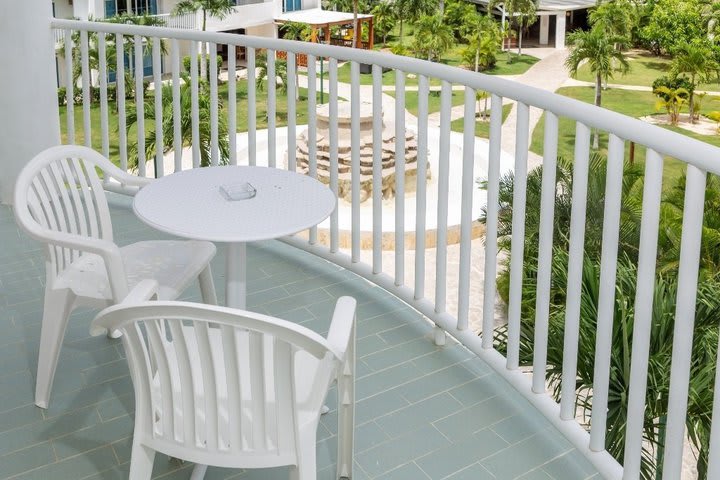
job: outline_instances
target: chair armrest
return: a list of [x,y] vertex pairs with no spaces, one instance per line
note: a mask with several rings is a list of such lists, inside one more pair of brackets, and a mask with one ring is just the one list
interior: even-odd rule
[[[157,299],[157,295],[159,286],[157,281],[152,279],[146,279],[140,281],[128,294],[119,305],[113,306],[108,308],[115,308],[118,306],[126,306],[140,303],[154,299]],[[98,321],[105,310],[102,310],[92,322],[90,328],[90,334],[93,336],[105,335],[109,328],[102,320]]]
[[328,343],[332,350],[340,355],[340,360],[344,361],[347,353],[351,346],[351,342],[354,341],[354,334],[356,311],[356,300],[348,296],[344,296],[339,298],[336,304],[327,338]]
[[150,183],[153,179],[130,174],[124,171],[112,164],[103,165],[104,172],[110,177],[125,185],[132,187],[136,187],[139,189]]

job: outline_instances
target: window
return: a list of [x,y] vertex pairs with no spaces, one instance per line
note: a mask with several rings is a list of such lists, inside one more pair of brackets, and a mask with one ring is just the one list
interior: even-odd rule
[[137,15],[150,14],[157,14],[157,0],[105,0],[105,16],[110,17],[126,13],[129,13]]

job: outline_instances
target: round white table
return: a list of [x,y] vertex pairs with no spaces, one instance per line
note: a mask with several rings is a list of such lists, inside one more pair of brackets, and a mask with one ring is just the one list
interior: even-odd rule
[[[329,216],[336,206],[337,198],[327,186],[309,176],[274,168],[245,166],[225,166],[190,169],[156,179],[139,191],[134,198],[133,209],[140,220],[158,230],[181,237],[227,243],[226,305],[244,309],[246,300],[246,242],[271,239],[293,234],[316,225]],[[221,193],[220,186],[236,186],[246,182],[256,189],[256,194],[252,198],[230,201]]]

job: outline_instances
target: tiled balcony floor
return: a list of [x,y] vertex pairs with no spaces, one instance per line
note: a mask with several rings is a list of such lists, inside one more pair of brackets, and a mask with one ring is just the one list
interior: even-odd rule
[[[358,299],[358,350],[354,479],[569,479],[600,478],[593,468],[549,423],[480,360],[450,340],[444,348],[431,343],[431,326],[417,313],[375,286],[322,260],[273,240],[248,247],[249,308],[300,323],[325,334],[336,297],[349,294]],[[133,395],[120,341],[88,336],[88,325],[95,312],[78,310],[71,319],[64,343],[49,409],[45,412],[32,404],[44,284],[44,261],[41,246],[18,232],[9,207],[0,205],[0,479],[127,479],[132,431]],[[336,412],[333,394],[328,401],[331,411],[322,418],[318,438],[319,479],[330,479],[334,475],[336,444]],[[139,222],[127,208],[112,208],[117,243],[124,243],[162,236]],[[206,479],[286,479],[286,469],[246,471],[210,469]],[[157,456],[154,478],[188,479],[193,465]],[[224,253],[221,248],[213,266],[219,293],[223,297]],[[199,299],[198,288],[188,292],[186,299]]]

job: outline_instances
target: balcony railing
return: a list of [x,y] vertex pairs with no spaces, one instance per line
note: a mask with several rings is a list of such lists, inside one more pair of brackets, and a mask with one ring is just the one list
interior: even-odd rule
[[[341,113],[337,106],[342,97],[350,102],[350,195],[330,217],[326,238],[314,227],[307,236],[292,236],[285,241],[346,268],[393,293],[435,323],[438,343],[446,331],[494,368],[544,415],[608,478],[638,479],[642,449],[650,335],[664,157],[670,156],[686,164],[687,176],[679,265],[679,292],[675,314],[674,341],[669,407],[664,446],[664,478],[679,478],[684,443],[696,292],[707,173],[720,174],[720,149],[631,118],[517,83],[425,61],[375,52],[266,38],[99,23],[55,20],[55,29],[103,32],[121,48],[128,38],[137,54],[135,72],[142,72],[143,45],[151,44],[156,85],[161,81],[161,38],[167,46],[165,72],[172,80],[171,96],[175,130],[172,166],[165,168],[161,152],[155,160],[160,175],[185,169],[180,134],[181,41],[190,42],[189,54],[195,57],[199,43],[210,43],[210,72],[217,67],[217,45],[227,46],[229,71],[235,71],[236,49],[244,48],[247,61],[247,148],[238,153],[236,104],[239,90],[236,75],[228,75],[227,99],[220,99],[217,75],[209,75],[210,115],[210,164],[220,163],[219,123],[228,123],[229,164],[246,164],[297,170],[298,116],[307,116],[308,174],[318,173],[317,93],[323,88],[329,111],[329,186],[338,194]],[[625,147],[630,142],[646,147],[632,358],[623,466],[605,450],[610,372],[613,313]],[[595,355],[591,422],[587,426],[576,419],[580,303],[591,131],[602,131],[609,139]],[[560,402],[551,397],[546,384],[548,334],[559,121],[562,117],[575,123],[571,224],[569,234],[568,287]],[[521,306],[523,299],[524,240],[530,107],[545,113],[537,296],[531,369],[520,368]],[[416,133],[418,159],[433,158],[432,187],[425,182],[427,163],[418,161],[417,184],[407,184],[402,161],[395,164],[394,201],[383,203],[381,161],[372,162],[370,207],[361,205],[361,109],[372,109],[372,150],[375,161],[383,156],[383,69],[395,70],[395,105],[384,114],[394,129],[394,151],[406,151],[406,127]],[[514,171],[513,218],[507,336],[494,336],[500,174],[509,165]],[[81,45],[83,115],[84,142],[110,155],[108,90],[107,69],[124,70],[124,64],[110,65],[99,55],[100,125],[91,122],[88,45]],[[286,94],[271,80],[260,90],[259,58],[266,55],[267,79],[277,77],[276,51],[307,55],[308,67],[299,77],[294,54],[287,56]],[[142,74],[134,79],[137,116],[137,175],[148,174]],[[514,161],[504,166],[501,148],[503,100],[517,101]],[[119,165],[127,170],[129,141],[126,125],[125,75],[117,75],[117,106],[119,126]],[[191,167],[200,166],[198,86],[200,82],[197,63],[193,61],[188,81],[193,92],[191,116],[193,142]],[[489,91],[491,108],[488,145],[475,139],[477,92]],[[484,266],[470,265],[474,234],[480,212],[486,206]],[[482,304],[475,315],[471,314],[472,266],[484,272]],[[72,68],[67,68],[67,142],[75,142]],[[451,132],[452,92],[462,90],[464,118],[462,133]],[[439,90],[439,128],[431,128],[428,121],[431,90]],[[163,89],[153,90],[155,130],[162,131]],[[459,269],[448,265],[449,236],[456,231],[459,244]],[[710,447],[710,470],[720,467],[720,445],[715,437]],[[338,84],[340,62],[350,62],[350,87]],[[417,90],[417,116],[407,114],[406,93]],[[360,64],[372,64],[372,85],[361,85]],[[279,128],[277,114],[286,103],[287,127]],[[306,87],[306,105],[299,110],[298,91]],[[327,76],[320,78],[316,61],[323,58]],[[99,145],[92,144],[90,131],[101,131]],[[487,192],[477,189],[476,179],[487,179]],[[105,35],[96,35],[99,50],[105,51]],[[164,151],[162,134],[154,139],[158,152]],[[366,262],[361,245],[372,246]],[[219,106],[221,100],[227,103],[226,119]],[[405,254],[413,247],[415,252],[413,263]],[[435,272],[425,260],[434,257]],[[426,278],[433,278],[434,288],[426,286]],[[347,254],[340,248],[347,237]],[[94,37],[80,35],[82,43]],[[258,119],[268,124],[258,129]],[[425,240],[434,241],[434,252]],[[391,252],[382,248],[391,242]]]
[[196,29],[197,17],[196,13],[186,13],[181,15],[169,14],[159,14],[154,16],[163,21],[165,27],[171,28],[188,29],[192,30]]

